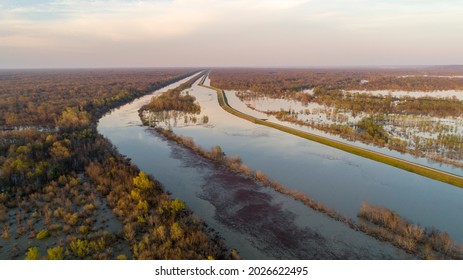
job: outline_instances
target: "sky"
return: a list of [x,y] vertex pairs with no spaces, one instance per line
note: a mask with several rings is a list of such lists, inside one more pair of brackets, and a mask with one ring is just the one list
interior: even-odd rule
[[407,65],[450,65],[463,64],[463,0],[251,0],[159,0],[149,1],[127,0],[0,0],[0,68],[61,68],[84,67],[305,67]]

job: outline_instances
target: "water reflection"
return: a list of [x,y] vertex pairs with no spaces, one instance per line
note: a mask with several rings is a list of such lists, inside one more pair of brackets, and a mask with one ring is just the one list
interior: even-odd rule
[[[98,126],[98,131],[111,140],[121,153],[131,158],[141,169],[154,175],[174,196],[186,201],[189,207],[223,236],[230,247],[237,247],[244,258],[263,259],[271,258],[284,259],[304,259],[311,258],[320,259],[373,258],[378,259],[407,258],[406,254],[390,245],[376,240],[361,233],[352,230],[343,224],[332,220],[285,196],[276,193],[270,189],[261,187],[251,180],[237,176],[197,156],[190,151],[164,139],[151,130],[141,127],[137,109],[151,99],[149,95],[116,110],[101,119]],[[215,145],[219,143],[228,149],[231,142],[237,145],[248,145],[248,140],[256,141],[273,137],[273,132],[260,127],[254,127],[222,114],[214,96],[201,88],[195,87],[192,91],[198,91],[198,98],[212,104],[202,108],[210,117],[210,125],[176,128],[185,132],[201,135]],[[227,143],[216,142],[223,137],[228,138]],[[208,142],[202,141],[203,145],[209,147]]]

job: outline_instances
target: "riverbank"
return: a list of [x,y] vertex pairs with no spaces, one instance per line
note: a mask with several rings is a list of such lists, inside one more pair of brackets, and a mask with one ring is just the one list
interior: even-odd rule
[[[156,132],[170,140],[190,150],[201,157],[227,169],[239,176],[243,176],[243,179],[251,179],[264,187],[268,187],[273,189],[277,192],[290,197],[315,211],[322,213],[334,220],[343,223],[353,230],[362,232],[380,241],[385,241],[399,248],[416,257],[424,259],[461,259],[463,250],[461,246],[451,239],[448,234],[444,232],[440,232],[434,228],[428,229],[423,228],[419,225],[411,223],[402,218],[397,214],[387,208],[372,206],[365,202],[362,205],[358,213],[361,220],[359,224],[350,218],[328,207],[322,203],[313,199],[306,194],[295,190],[290,189],[278,182],[272,180],[261,171],[255,171],[242,162],[239,156],[227,156],[218,145],[208,150],[197,145],[192,138],[178,135],[169,130],[161,128],[155,128]],[[419,231],[419,235],[415,233]]]

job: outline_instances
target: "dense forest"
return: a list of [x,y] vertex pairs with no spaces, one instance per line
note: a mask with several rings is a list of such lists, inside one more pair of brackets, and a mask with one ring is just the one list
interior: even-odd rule
[[180,75],[184,75],[188,71],[184,70],[150,69],[141,69],[137,70],[13,70],[0,70],[0,127],[35,126],[52,127],[56,126],[56,121],[67,107],[76,108],[80,111],[91,112],[92,121],[97,119],[108,110],[167,84],[168,80]]
[[4,71],[0,73],[0,121],[3,127],[0,140],[0,258],[8,259],[205,259],[230,257],[220,238],[189,210],[184,202],[172,198],[163,189],[159,182],[142,172],[127,159],[121,156],[113,146],[96,131],[96,120],[106,112],[137,97],[192,74],[192,70],[169,70],[144,69],[140,70],[102,70]]
[[463,76],[463,69],[450,67],[446,68],[432,67],[427,68],[393,69],[371,69],[367,68],[351,69],[215,69],[210,73],[211,85],[218,88],[233,90],[249,90],[253,92],[258,92],[270,96],[274,95],[279,96],[287,92],[295,92],[316,87],[323,87],[329,89],[362,90],[394,90],[417,91],[454,90],[463,90],[463,78],[448,78],[454,76]]

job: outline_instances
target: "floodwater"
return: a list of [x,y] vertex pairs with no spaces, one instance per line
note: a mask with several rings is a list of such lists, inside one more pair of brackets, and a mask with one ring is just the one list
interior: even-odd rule
[[[346,143],[395,157],[440,170],[458,175],[463,176],[463,168],[448,164],[434,161],[426,158],[414,156],[406,153],[402,153],[385,147],[380,147],[366,144],[359,141],[353,141],[345,139],[337,135],[328,133],[308,126],[295,124],[290,122],[278,120],[275,116],[262,113],[268,111],[291,110],[297,112],[302,112],[306,109],[310,110],[311,114],[299,114],[297,119],[309,122],[313,122],[317,124],[335,124],[332,120],[327,117],[326,112],[334,108],[332,108],[314,103],[304,105],[300,102],[295,100],[277,99],[263,97],[254,99],[250,101],[242,101],[236,96],[237,92],[232,90],[226,90],[226,95],[230,106],[240,111],[257,118],[266,119],[271,122],[279,124]],[[463,133],[462,120],[460,119],[428,118],[429,121],[437,121],[451,126],[455,126],[457,133]],[[344,114],[347,119],[345,123],[355,123],[361,119],[366,115],[360,114],[356,117]],[[434,135],[424,134],[422,136],[432,137]],[[401,131],[396,127],[396,131]],[[394,134],[395,137],[402,138],[400,137]],[[247,106],[251,105],[253,109]],[[385,127],[387,131],[389,127]]]
[[405,97],[407,96],[417,98],[427,97],[440,98],[455,98],[459,100],[463,100],[463,91],[459,90],[453,90],[431,91],[426,92],[424,91],[413,91],[393,90],[395,91],[389,90],[349,90],[344,92],[357,93],[366,93],[378,96],[386,96],[390,94],[394,97]]
[[[159,136],[156,132],[141,126],[137,110],[151,99],[157,92],[116,109],[99,120],[98,131],[110,140],[122,154],[126,155],[143,170],[151,174],[162,183],[173,196],[184,200],[191,209],[224,238],[228,246],[236,248],[245,259],[343,259],[352,258],[372,259],[408,258],[401,250],[367,236],[306,207],[290,198],[258,185],[253,181],[232,173],[203,159],[186,149]],[[256,170],[262,170],[271,178],[291,188],[303,191],[315,199],[354,219],[362,201],[382,205],[395,211],[404,217],[425,226],[433,226],[448,233],[455,239],[461,242],[463,229],[461,218],[463,193],[461,189],[309,141],[266,127],[259,126],[228,114],[218,105],[216,93],[212,90],[198,86],[197,81],[189,92],[196,97],[202,108],[201,114],[210,117],[207,125],[188,126],[174,129],[175,133],[193,137],[196,143],[206,148],[220,145],[225,153],[239,155],[247,165]],[[168,87],[176,87],[181,81]]]

